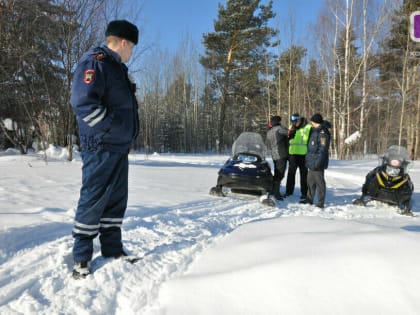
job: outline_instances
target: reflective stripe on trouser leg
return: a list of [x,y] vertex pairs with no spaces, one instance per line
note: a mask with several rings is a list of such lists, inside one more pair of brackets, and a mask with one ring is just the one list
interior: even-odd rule
[[[87,261],[91,260],[93,251],[93,240],[100,231],[100,220],[108,206],[111,198],[113,194],[116,180],[119,176],[121,160],[126,154],[105,151],[82,152],[83,167],[82,184],[79,201],[74,224],[73,235],[75,239],[73,250],[74,261]],[[125,206],[119,218],[121,222],[125,210]]]
[[120,161],[116,167],[115,172],[113,191],[111,195],[106,208],[100,221],[100,226],[99,230],[100,234],[101,251],[103,256],[113,256],[118,255],[122,252],[123,248],[121,240],[121,227],[127,204],[128,190],[128,156],[121,157]]

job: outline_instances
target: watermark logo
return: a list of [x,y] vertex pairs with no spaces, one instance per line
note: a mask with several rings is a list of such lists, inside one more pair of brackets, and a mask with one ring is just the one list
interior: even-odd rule
[[410,36],[412,40],[416,42],[420,42],[420,11],[416,11],[412,13],[410,17]]

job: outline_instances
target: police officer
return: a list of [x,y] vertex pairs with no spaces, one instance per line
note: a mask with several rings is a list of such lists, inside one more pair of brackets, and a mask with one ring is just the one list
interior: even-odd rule
[[82,184],[72,233],[74,238],[73,255],[74,261],[73,278],[83,278],[90,273],[89,266],[93,253],[93,239],[99,234],[102,256],[117,258],[125,255],[121,239],[121,227],[127,204],[128,188],[128,155],[131,144],[137,136],[139,131],[138,108],[135,96],[135,85],[128,79],[128,70],[125,64],[130,58],[134,47],[138,41],[138,30],[136,26],[125,20],[116,20],[109,23],[106,30],[106,45],[92,49],[83,55],[75,71],[73,81],[70,101],[77,118],[81,148],[81,155],[83,163],[82,174]]
[[289,129],[289,164],[286,187],[286,196],[293,195],[295,186],[295,177],[297,169],[299,168],[300,180],[301,200],[306,200],[307,188],[307,173],[308,171],[305,165],[305,156],[307,152],[307,143],[311,126],[304,117],[302,117],[297,113],[290,116],[291,126]]
[[308,142],[308,151],[306,157],[306,165],[309,170],[307,179],[308,187],[307,199],[306,199],[305,203],[313,204],[316,192],[318,195],[318,199],[316,206],[320,208],[324,208],[326,192],[326,185],[324,175],[324,170],[328,168],[329,160],[329,147],[330,143],[329,122],[323,120],[322,114],[317,113],[312,116],[311,119],[312,128]]
[[284,200],[280,193],[280,185],[285,173],[288,157],[288,130],[281,125],[281,117],[276,115],[270,118],[270,123],[271,127],[267,133],[267,145],[271,152],[272,157],[274,165],[274,173],[273,182],[272,193],[277,200]]

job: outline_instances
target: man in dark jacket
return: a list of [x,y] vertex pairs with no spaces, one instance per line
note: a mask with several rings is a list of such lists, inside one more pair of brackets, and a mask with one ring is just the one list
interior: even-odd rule
[[272,193],[277,200],[284,200],[280,193],[280,185],[285,173],[286,166],[288,158],[288,130],[281,126],[281,116],[272,116],[270,120],[271,129],[267,133],[267,145],[271,152],[272,157],[274,165],[274,173]]
[[313,204],[316,192],[318,195],[318,201],[316,206],[320,208],[324,207],[326,192],[326,185],[324,175],[324,170],[328,168],[329,156],[330,134],[328,128],[330,126],[328,122],[323,120],[322,115],[317,113],[313,115],[311,119],[312,127],[310,133],[308,144],[308,148],[306,156],[306,166],[309,170],[307,179],[308,189],[307,198],[303,203]]
[[128,61],[131,56],[134,45],[138,43],[138,30],[136,26],[124,20],[117,20],[109,23],[105,32],[107,45],[95,48],[87,52],[81,59],[75,71],[73,81],[70,101],[77,118],[81,147],[81,154],[83,163],[82,174],[82,185],[74,223],[73,234],[74,239],[73,256],[74,260],[73,277],[77,279],[86,277],[90,273],[89,266],[93,253],[93,239],[100,233],[101,252],[104,257],[111,257],[118,258],[126,255],[123,249],[121,238],[121,227],[127,204],[128,190],[128,155],[131,144],[138,135],[139,123],[137,111],[138,107],[135,96],[135,86],[128,78],[127,68],[124,63]]

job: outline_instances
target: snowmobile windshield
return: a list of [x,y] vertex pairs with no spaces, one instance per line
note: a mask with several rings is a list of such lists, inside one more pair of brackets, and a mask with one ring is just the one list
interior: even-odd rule
[[407,174],[409,165],[411,164],[410,156],[406,148],[401,146],[393,145],[386,151],[382,157],[382,164],[385,168],[386,173],[391,176],[395,176],[403,174]]
[[234,141],[232,148],[232,157],[245,153],[252,154],[256,155],[262,159],[265,159],[266,154],[267,150],[266,146],[260,134],[252,132],[244,132]]

